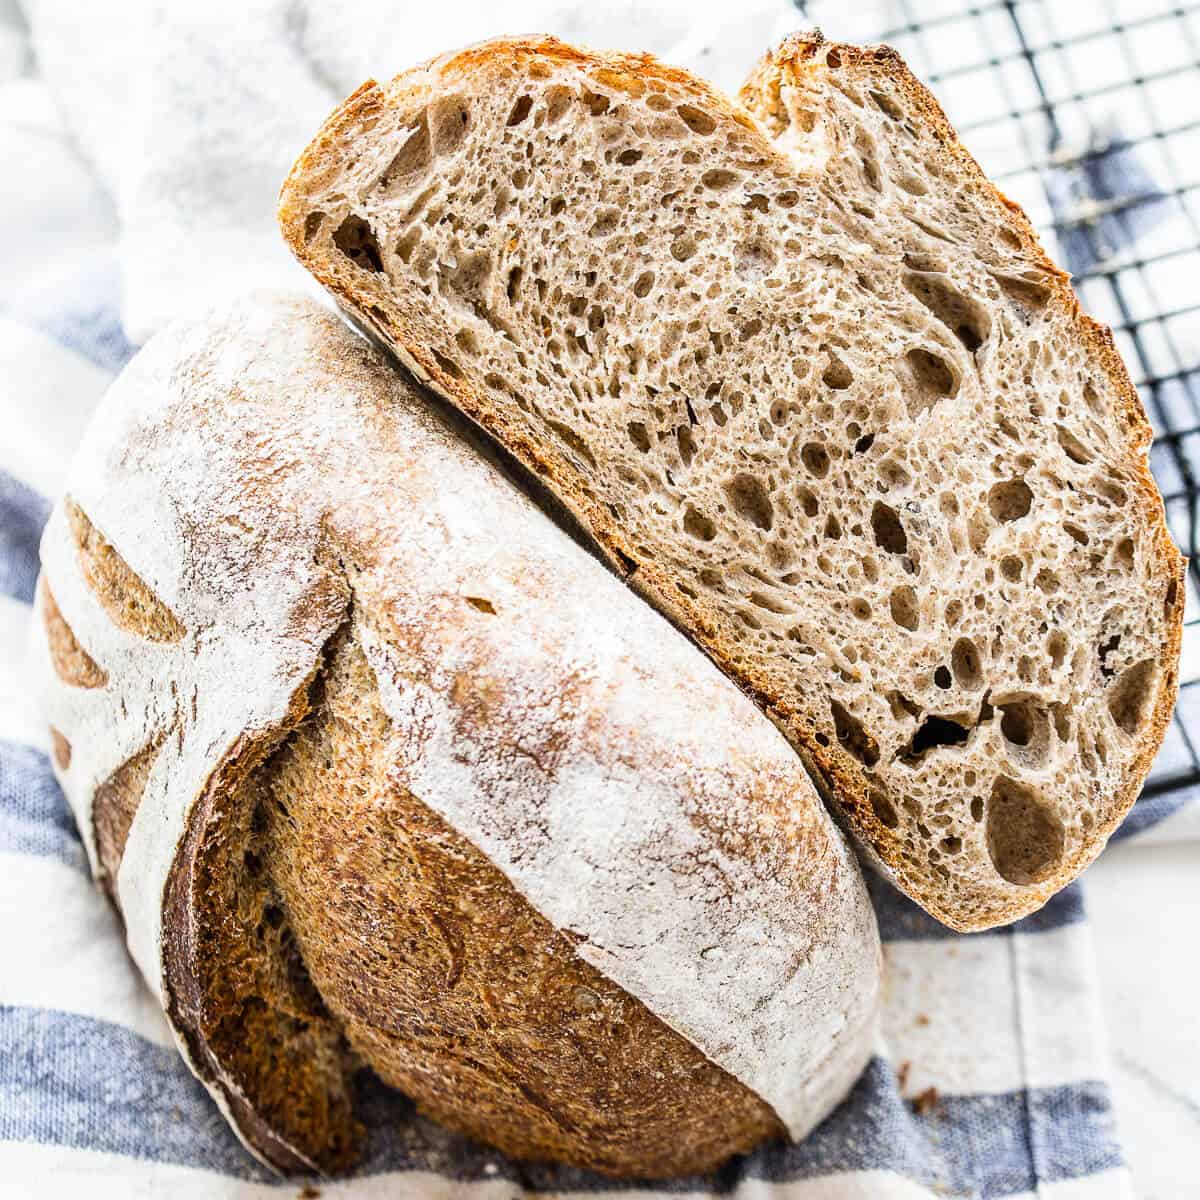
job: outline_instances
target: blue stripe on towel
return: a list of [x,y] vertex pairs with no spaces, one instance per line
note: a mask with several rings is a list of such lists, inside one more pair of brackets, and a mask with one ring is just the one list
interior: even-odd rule
[[[729,1164],[715,1176],[673,1181],[669,1189],[682,1193],[731,1191],[742,1178],[780,1181],[857,1170],[890,1170],[945,1193],[991,1198],[1030,1190],[1038,1183],[1078,1178],[1117,1166],[1111,1105],[1104,1086],[1091,1082],[1005,1094],[940,1098],[921,1116],[899,1095],[894,1074],[883,1061],[874,1060],[844,1104],[801,1144],[770,1146]],[[265,1179],[262,1170],[240,1149],[223,1119],[172,1049],[158,1046],[119,1026],[74,1014],[18,1007],[0,1007],[0,1138],[92,1149],[129,1157],[204,1168],[241,1178]],[[569,1168],[512,1163],[414,1115],[408,1101],[369,1080],[361,1087],[361,1111],[372,1133],[364,1172],[425,1170],[463,1182],[501,1177],[535,1192],[625,1190],[630,1185]],[[1030,1136],[1036,1136],[1037,1175]]]
[[54,858],[81,871],[86,871],[86,860],[74,819],[45,755],[26,745],[0,740],[0,853],[15,853]]
[[38,549],[42,530],[50,514],[50,504],[44,497],[22,482],[0,469],[0,593],[27,603],[32,602],[39,563]]
[[115,253],[106,253],[83,260],[67,278],[56,277],[51,283],[28,290],[6,306],[7,314],[17,321],[36,329],[100,367],[115,373],[122,369],[137,350],[125,336],[120,316],[119,270]]

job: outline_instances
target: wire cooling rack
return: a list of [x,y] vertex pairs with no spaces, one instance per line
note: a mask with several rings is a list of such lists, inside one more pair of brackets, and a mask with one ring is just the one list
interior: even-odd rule
[[1138,807],[1127,826],[1143,825],[1151,810],[1168,811],[1190,795],[1200,798],[1200,202],[1200,4],[1169,4],[1148,0],[1007,0],[969,5],[957,0],[886,0],[847,5],[846,0],[796,0],[801,16],[837,40],[890,43],[935,92],[968,148],[999,187],[1026,210],[1056,260],[1070,270],[1086,311],[1110,325],[1156,433],[1150,456],[1174,537],[1190,558],[1178,709]]

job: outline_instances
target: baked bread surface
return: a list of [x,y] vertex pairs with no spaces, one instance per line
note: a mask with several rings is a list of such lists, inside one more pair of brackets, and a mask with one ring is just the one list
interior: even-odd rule
[[498,40],[357,90],[333,115],[298,161],[281,193],[280,225],[299,260],[409,368],[492,435],[575,515],[630,584],[696,640],[784,731],[874,861],[928,911],[956,929],[981,929],[1028,914],[1090,863],[1134,800],[1165,730],[1176,691],[1184,570],[1145,459],[1151,433],[1109,332],[1081,313],[1065,276],[1047,259],[1025,217],[986,181],[931,97],[890,49],[834,46],[812,37],[789,39],[751,74],[739,109],[699,80],[645,56],[589,53],[549,39]]
[[660,1176],[705,1170],[769,1137],[802,1136],[845,1095],[869,1055],[879,990],[879,938],[857,866],[785,740],[697,650],[552,524],[364,341],[309,300],[261,294],[160,334],[117,380],[90,428],[44,537],[37,643],[58,770],[98,876],[120,907],[135,960],[163,1003],[184,1052],[251,1150],[281,1171],[344,1171],[362,1151],[354,1076],[367,1066],[445,1123],[519,1157],[552,1158],[614,1174]]

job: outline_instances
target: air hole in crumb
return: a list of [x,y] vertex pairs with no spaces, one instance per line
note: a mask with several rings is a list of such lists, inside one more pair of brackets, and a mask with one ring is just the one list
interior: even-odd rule
[[469,107],[465,99],[457,94],[439,98],[429,106],[428,119],[434,149],[438,155],[447,155],[457,149],[464,139],[468,128],[470,115]]
[[1023,577],[1024,563],[1022,559],[1013,555],[1003,557],[1000,564],[1001,575],[1010,582],[1018,581]]
[[987,844],[990,857],[999,875],[1009,882],[1021,886],[1039,883],[1051,876],[1059,866],[1065,848],[1065,832],[1061,822],[1048,808],[1034,790],[1004,775],[995,780],[988,805]]
[[600,212],[588,231],[588,235],[595,238],[605,238],[611,235],[618,226],[620,215],[617,209],[611,208]]
[[810,442],[804,445],[801,451],[801,459],[806,469],[817,478],[823,478],[828,473],[830,462],[828,453],[823,445],[818,443]]
[[325,219],[326,214],[318,209],[308,214],[305,219],[303,231],[303,237],[305,244],[310,243],[320,228]]
[[869,97],[880,110],[891,119],[895,121],[903,121],[905,114],[895,100],[883,92],[873,90],[868,92]]
[[903,585],[893,589],[890,597],[889,604],[892,620],[898,625],[910,631],[915,631],[919,624],[919,614],[915,590],[911,586]]
[[1042,568],[1035,577],[1034,583],[1041,591],[1048,595],[1056,593],[1061,586],[1059,578],[1055,572],[1047,568]]
[[1155,693],[1158,674],[1158,663],[1151,658],[1137,663],[1123,671],[1110,687],[1107,702],[1109,712],[1113,720],[1122,731],[1129,735],[1135,734],[1145,719]]
[[434,359],[443,372],[455,379],[462,379],[464,373],[458,364],[441,352],[436,349],[432,349],[431,352]]
[[690,234],[678,236],[671,244],[671,255],[678,261],[683,262],[694,256],[698,247],[695,237]]
[[873,766],[878,762],[879,752],[877,744],[865,729],[861,721],[847,710],[838,701],[833,700],[830,705],[837,738],[844,748],[867,767]]
[[852,600],[850,605],[852,614],[858,619],[865,620],[871,616],[871,606],[863,597],[857,597]]
[[1012,744],[1019,747],[1027,746],[1032,738],[1035,718],[1033,705],[1028,701],[1019,701],[1004,705],[998,705],[1002,714],[1001,731],[1004,737]]
[[636,297],[641,298],[645,298],[653,288],[655,280],[655,273],[652,271],[645,271],[639,275],[633,286],[633,292]]
[[522,95],[516,101],[506,122],[509,127],[515,126],[522,123],[528,116],[532,107],[532,97],[528,95]]
[[606,95],[584,89],[581,96],[581,100],[592,116],[600,116],[607,112],[610,106],[610,98]]
[[1064,452],[1070,460],[1078,464],[1086,464],[1092,461],[1093,455],[1088,449],[1072,432],[1061,425],[1056,425],[1056,437]]
[[352,213],[345,217],[333,236],[333,241],[338,250],[353,263],[362,269],[377,273],[384,271],[379,244],[369,224],[362,218]]
[[1059,630],[1052,631],[1047,640],[1047,649],[1051,659],[1052,666],[1056,669],[1061,666],[1065,660],[1068,643],[1066,636]]
[[696,451],[696,446],[690,425],[683,425],[676,428],[675,435],[681,462],[684,467],[690,467]]
[[485,598],[473,596],[466,596],[465,599],[470,605],[479,611],[491,615],[496,615],[496,610],[492,602]]
[[1026,310],[1038,311],[1044,308],[1050,300],[1051,290],[1043,277],[1026,278],[993,273],[993,277],[1007,297]]
[[724,486],[724,490],[738,516],[762,530],[770,530],[773,523],[773,507],[766,489],[761,481],[748,473],[740,473]]
[[735,185],[741,177],[737,172],[721,168],[715,168],[707,171],[701,176],[701,181],[704,186],[715,191],[723,191]]
[[698,540],[707,542],[713,540],[716,535],[716,529],[715,522],[691,506],[685,510],[683,525],[685,533]]
[[988,506],[993,518],[1002,523],[1010,522],[1022,518],[1028,514],[1032,505],[1033,493],[1023,479],[1018,478],[994,484],[988,494]]
[[853,373],[846,363],[830,351],[830,362],[823,372],[821,377],[824,384],[834,390],[844,390],[852,384],[854,378]]
[[959,383],[957,374],[943,358],[922,348],[915,348],[906,353],[905,360],[908,374],[914,386],[905,390],[905,397],[910,417],[914,418],[924,411],[934,406],[940,399],[952,397],[957,393]]
[[413,226],[397,241],[396,252],[403,263],[410,264],[413,258],[413,254],[421,239],[421,226]]
[[566,87],[558,86],[548,89],[545,94],[547,122],[552,124],[559,120],[569,109],[572,98],[572,92]]
[[632,148],[622,152],[617,159],[618,163],[626,166],[633,165],[640,161],[643,156],[642,151]]
[[906,554],[908,549],[907,535],[896,510],[878,501],[872,506],[871,523],[876,544],[890,553],[900,555]]
[[870,801],[872,809],[876,817],[886,828],[893,829],[899,826],[899,817],[895,808],[890,801],[883,793],[872,790],[870,794]]
[[837,516],[831,513],[827,517],[824,532],[825,537],[832,540],[840,539],[842,535],[842,528]]
[[701,135],[711,134],[716,129],[716,122],[713,117],[696,107],[686,104],[676,106],[676,112],[691,131]]
[[943,838],[939,844],[943,852],[951,855],[958,854],[962,848],[962,841],[960,837],[951,835]]
[[931,714],[920,725],[909,742],[900,750],[898,758],[907,765],[912,765],[920,761],[928,753],[939,748],[956,746],[965,743],[969,735],[970,730],[956,720]]
[[642,422],[630,422],[627,426],[627,432],[630,440],[640,452],[646,453],[650,450],[651,444],[650,438],[645,426]]
[[962,687],[968,689],[976,689],[982,684],[982,666],[980,654],[974,642],[967,638],[960,638],[955,642],[951,656],[951,664],[955,678]]
[[944,279],[928,274],[906,274],[903,278],[904,287],[954,334],[969,352],[974,353],[986,341],[990,331],[990,318],[986,311],[959,293]]
[[1089,544],[1090,540],[1088,533],[1074,523],[1064,522],[1063,529],[1077,545],[1085,546]]
[[1060,703],[1051,703],[1050,712],[1056,736],[1061,743],[1069,742],[1071,732],[1068,707]]
[[597,461],[589,445],[575,430],[565,423],[554,420],[547,419],[546,424],[558,437],[561,442],[594,470],[597,465]]
[[879,476],[886,492],[907,487],[911,482],[911,476],[906,468],[894,458],[887,458],[879,464]]
[[1168,584],[1164,596],[1164,615],[1170,617],[1176,605],[1178,597],[1178,585],[1176,580],[1172,579]]
[[944,665],[940,665],[935,671],[933,676],[935,685],[942,690],[946,690],[950,688],[952,684],[952,678],[951,671]]

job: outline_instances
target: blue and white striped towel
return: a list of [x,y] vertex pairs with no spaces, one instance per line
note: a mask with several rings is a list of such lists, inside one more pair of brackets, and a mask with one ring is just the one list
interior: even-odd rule
[[[72,819],[46,757],[46,731],[30,702],[23,657],[37,565],[38,539],[71,451],[100,394],[140,341],[179,311],[250,285],[305,286],[279,246],[273,230],[273,194],[288,162],[337,98],[373,70],[385,74],[421,56],[506,29],[541,28],[596,45],[639,45],[731,86],[772,38],[806,19],[820,20],[831,35],[870,39],[885,30],[927,75],[933,63],[1021,61],[1011,26],[985,24],[979,9],[1004,15],[1011,3],[975,6],[976,17],[952,44],[955,5],[866,4],[849,16],[826,2],[797,7],[755,0],[735,12],[664,3],[651,14],[625,3],[594,10],[548,2],[510,7],[458,4],[417,24],[407,5],[321,0],[215,0],[203,6],[95,0],[0,0],[0,160],[8,164],[9,184],[0,196],[0,373],[6,406],[0,431],[0,1194],[243,1198],[296,1194],[296,1187],[272,1179],[241,1148],[179,1058],[159,1012],[127,958],[117,921],[91,883]],[[412,1116],[403,1100],[380,1093],[369,1161],[358,1179],[320,1186],[323,1196],[461,1196],[486,1200],[525,1194],[786,1196],[793,1199],[1040,1196],[1043,1200],[1108,1200],[1132,1195],[1114,1127],[1089,936],[1078,884],[1011,929],[953,936],[884,884],[870,880],[882,932],[889,983],[877,1054],[850,1099],[801,1146],[770,1147],[710,1177],[670,1185],[619,1185],[568,1169],[517,1166]],[[1074,227],[1062,216],[1081,198],[1118,199],[1129,188],[1168,188],[1120,138],[1138,132],[1065,124],[1052,136],[1021,112],[1040,103],[1027,69],[1006,74],[1006,121],[991,120],[978,106],[995,96],[957,95],[949,72],[943,97],[959,125],[978,127],[968,142],[1043,226]],[[1144,254],[1180,233],[1167,201],[1148,205],[1136,225],[1100,216],[1101,248],[1059,237],[1058,249],[1084,275],[1102,254]],[[1140,802],[1124,832],[1173,826],[1181,837],[1195,814],[1182,804],[1190,793],[1165,787]],[[1170,783],[1191,762],[1186,730],[1177,722],[1161,760],[1158,777]],[[1069,149],[1085,140],[1108,138],[1088,177],[1073,171]],[[1133,369],[1154,349],[1125,345]]]

